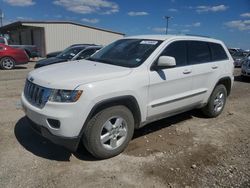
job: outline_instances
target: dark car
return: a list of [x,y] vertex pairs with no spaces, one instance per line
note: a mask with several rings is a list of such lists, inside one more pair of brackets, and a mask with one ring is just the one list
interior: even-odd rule
[[85,59],[89,57],[97,51],[103,47],[101,46],[95,46],[97,45],[91,46],[87,45],[83,44],[85,45],[76,45],[72,47],[70,47],[66,49],[55,57],[53,57],[41,60],[36,63],[35,68],[39,68],[45,66],[53,64],[76,60]]
[[[47,54],[46,57],[46,58],[55,57],[61,53],[63,51],[55,51],[57,52],[52,52]],[[74,44],[70,46],[68,46],[70,47],[68,48],[82,45],[95,46],[99,46],[94,44],[89,44],[85,43],[87,44]]]
[[14,48],[21,49],[25,50],[25,51],[29,57],[29,58],[33,58],[41,56],[39,55],[39,51],[38,48],[34,45],[8,45]]
[[242,65],[247,59],[249,55],[250,54],[246,54],[240,51],[241,52],[236,52],[232,54],[233,60],[234,58],[234,63],[235,67],[241,67]]
[[9,70],[14,68],[17,65],[25,64],[28,63],[29,59],[29,58],[25,50],[21,49],[17,49],[7,45],[1,44],[0,45],[0,67],[3,69]]
[[48,53],[46,56],[46,58],[56,57],[58,55],[63,51],[55,51],[57,52]]

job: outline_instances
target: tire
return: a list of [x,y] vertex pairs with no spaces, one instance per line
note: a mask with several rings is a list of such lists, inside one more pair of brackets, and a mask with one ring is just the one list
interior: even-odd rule
[[216,117],[221,114],[225,106],[227,97],[227,91],[224,85],[220,84],[222,85],[217,85],[213,91],[206,106],[202,108],[202,110],[203,114],[210,118],[212,118]]
[[105,109],[99,112],[91,118],[84,129],[83,138],[83,144],[88,151],[97,159],[104,159],[113,157],[121,153],[127,146],[129,142],[132,138],[134,131],[134,120],[133,115],[129,109],[124,106],[114,106]]
[[13,58],[9,57],[3,57],[0,61],[0,65],[2,69],[6,70],[10,70],[15,68],[15,60]]

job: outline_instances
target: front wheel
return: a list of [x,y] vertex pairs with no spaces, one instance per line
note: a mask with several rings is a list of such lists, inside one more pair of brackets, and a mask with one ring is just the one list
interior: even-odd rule
[[217,85],[213,91],[209,99],[208,103],[202,110],[204,114],[205,115],[211,118],[216,117],[221,114],[225,106],[227,97],[227,91],[224,85]]
[[99,112],[94,116],[91,119],[87,124],[84,130],[83,139],[83,143],[87,150],[95,157],[99,159],[103,159],[112,157],[117,155],[121,153],[127,146],[133,135],[134,131],[134,120],[133,115],[129,109],[124,106],[114,106],[105,109]]
[[15,65],[15,60],[13,58],[9,57],[5,57],[0,60],[0,65],[2,69],[9,70],[14,69]]

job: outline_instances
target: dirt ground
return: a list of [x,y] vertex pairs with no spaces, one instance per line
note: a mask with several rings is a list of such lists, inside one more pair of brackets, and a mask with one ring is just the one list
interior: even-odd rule
[[33,132],[26,121],[20,106],[20,95],[23,88],[26,75],[33,68],[34,64],[30,62],[27,66],[23,66],[11,71],[0,70],[0,188],[30,187],[134,187],[238,187],[243,188],[250,187],[250,81],[240,79],[240,69],[235,69],[235,81],[232,93],[228,99],[226,107],[222,115],[214,119],[205,119],[198,110],[192,111],[156,122],[136,131],[133,139],[126,150],[118,156],[107,160],[97,161],[88,154],[86,150],[81,149],[76,153],[71,153],[64,149],[51,143]]

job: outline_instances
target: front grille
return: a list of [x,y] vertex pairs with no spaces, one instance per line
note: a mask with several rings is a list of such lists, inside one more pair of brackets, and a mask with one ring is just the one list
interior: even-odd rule
[[33,105],[40,108],[43,108],[47,102],[49,98],[51,91],[51,89],[40,86],[33,83],[28,80],[26,80],[26,82],[24,90],[24,95],[27,100]]

